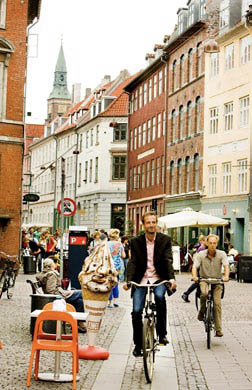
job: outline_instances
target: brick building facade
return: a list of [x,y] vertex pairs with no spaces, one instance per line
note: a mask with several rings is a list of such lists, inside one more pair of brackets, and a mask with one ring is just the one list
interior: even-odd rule
[[0,250],[12,255],[19,254],[22,190],[22,168],[24,140],[24,91],[26,67],[27,33],[27,26],[32,23],[35,17],[39,17],[40,4],[41,0],[37,0],[23,2],[12,0],[1,0],[0,28],[0,84],[1,88],[0,111],[0,243]]

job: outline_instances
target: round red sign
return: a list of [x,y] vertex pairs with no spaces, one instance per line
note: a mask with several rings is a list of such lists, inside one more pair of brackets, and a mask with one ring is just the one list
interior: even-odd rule
[[[73,199],[69,198],[64,198],[64,216],[69,217],[74,215],[76,211],[77,207],[75,201]],[[61,200],[60,200],[57,205],[57,210],[60,215],[61,213]]]

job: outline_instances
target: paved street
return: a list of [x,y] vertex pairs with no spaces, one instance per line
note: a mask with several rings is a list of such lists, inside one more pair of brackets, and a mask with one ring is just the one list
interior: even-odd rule
[[[202,324],[197,321],[193,292],[190,303],[184,303],[180,296],[190,283],[190,274],[177,275],[178,289],[176,294],[169,298],[169,323],[168,336],[172,342],[169,346],[161,347],[156,360],[154,377],[152,385],[146,385],[141,358],[135,359],[132,355],[132,335],[130,314],[131,308],[130,294],[121,289],[120,302],[120,307],[106,310],[98,340],[98,344],[107,348],[110,353],[109,361],[80,361],[80,380],[77,385],[77,390],[107,390],[130,390],[147,389],[156,390],[168,388],[172,390],[201,389],[206,390],[252,390],[252,284],[246,283],[242,284],[232,281],[226,285],[226,291],[223,312],[223,338],[213,338],[211,351],[206,349],[206,336]],[[30,299],[31,287],[24,282],[28,278],[35,280],[35,275],[24,275],[21,271],[17,281],[14,297],[9,301],[4,294],[0,302],[1,336],[3,343],[3,348],[0,352],[0,364],[1,368],[0,389],[7,390],[16,390],[25,389],[27,370],[31,347],[31,337],[29,332],[30,318]],[[35,382],[32,378],[30,389],[69,390],[73,387],[71,383],[58,384],[46,382]],[[41,371],[53,371],[54,353],[44,352],[41,357]],[[71,373],[71,361],[68,354],[62,354],[61,364],[62,372]],[[87,336],[81,334],[79,338],[80,344],[86,344]]]

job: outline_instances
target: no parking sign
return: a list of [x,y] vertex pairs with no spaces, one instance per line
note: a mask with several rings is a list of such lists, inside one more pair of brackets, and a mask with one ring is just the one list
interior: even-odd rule
[[[64,216],[67,217],[73,216],[75,213],[77,208],[76,203],[73,199],[69,198],[64,198]],[[57,210],[60,215],[61,213],[61,200],[60,200],[57,205]]]

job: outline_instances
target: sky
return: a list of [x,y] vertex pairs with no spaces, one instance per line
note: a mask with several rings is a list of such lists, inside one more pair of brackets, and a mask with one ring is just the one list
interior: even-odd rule
[[181,7],[186,7],[187,0],[126,0],[95,0],[42,0],[40,18],[37,24],[29,28],[29,53],[27,67],[26,106],[25,111],[32,114],[26,118],[27,123],[43,123],[47,115],[47,99],[53,87],[54,72],[62,40],[67,67],[68,89],[71,94],[73,83],[82,83],[82,99],[86,88],[94,89],[100,82],[105,75],[111,75],[112,79],[116,78],[122,69],[127,69],[132,75],[149,64],[145,61],[145,53],[152,53],[155,44],[162,44],[164,35],[171,34],[177,21],[177,10]]

